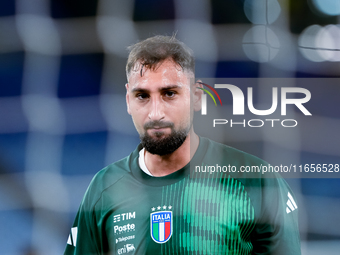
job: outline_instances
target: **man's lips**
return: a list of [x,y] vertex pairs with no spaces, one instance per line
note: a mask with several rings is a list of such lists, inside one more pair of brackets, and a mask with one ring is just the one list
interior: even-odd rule
[[171,128],[169,127],[162,127],[154,126],[156,127],[151,127],[146,130],[147,133],[151,136],[155,136],[159,138],[165,136],[163,135],[167,135],[171,133]]
[[146,129],[154,132],[158,132],[165,131],[165,130],[171,128],[169,127],[154,127]]
[[171,128],[168,126],[155,126],[153,127],[148,128],[150,129],[160,129]]
[[173,123],[169,122],[155,121],[151,121],[149,122],[144,125],[144,129],[147,130],[151,129],[152,130],[160,130],[168,128],[172,129],[171,128],[173,127]]

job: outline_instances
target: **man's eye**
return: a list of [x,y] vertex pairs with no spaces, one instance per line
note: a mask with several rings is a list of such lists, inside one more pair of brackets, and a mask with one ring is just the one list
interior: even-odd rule
[[176,92],[172,91],[166,91],[165,94],[165,96],[171,98],[175,96]]
[[141,100],[146,99],[148,98],[148,94],[144,93],[140,93],[136,95],[137,98]]

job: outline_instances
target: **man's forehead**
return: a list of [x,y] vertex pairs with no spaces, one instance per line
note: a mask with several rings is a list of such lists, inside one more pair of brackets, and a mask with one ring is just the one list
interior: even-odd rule
[[136,87],[168,86],[173,85],[183,86],[191,84],[191,79],[193,79],[193,75],[188,72],[183,70],[179,65],[172,61],[165,61],[155,68],[150,69],[150,68],[140,66],[139,69],[135,69],[131,74],[129,78],[129,84],[132,89]]

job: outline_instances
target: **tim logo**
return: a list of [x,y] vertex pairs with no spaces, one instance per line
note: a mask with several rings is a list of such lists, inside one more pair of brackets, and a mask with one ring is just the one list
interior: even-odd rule
[[131,219],[135,219],[135,214],[136,216],[135,212],[127,212],[129,213],[125,213],[114,215],[113,219],[114,223],[122,221]]
[[[311,98],[311,94],[310,91],[304,88],[294,87],[281,87],[281,115],[286,115],[286,108],[288,104],[294,105],[305,115],[312,115],[305,107],[303,104],[308,102]],[[231,92],[233,100],[233,115],[245,115],[245,97],[241,89],[234,85],[228,84],[215,84],[214,88],[221,89],[227,89]],[[248,108],[250,112],[256,115],[261,116],[269,115],[275,112],[278,106],[278,88],[273,86],[272,91],[272,104],[269,109],[261,110],[255,108],[253,102],[253,88],[248,86],[247,91],[247,102]],[[202,116],[207,114],[207,98],[206,94],[202,94],[201,112]],[[211,91],[215,94],[222,105],[222,102],[219,95],[213,87],[201,82],[197,82],[212,90]],[[287,94],[292,94],[296,92],[305,96],[301,98],[287,98]],[[207,93],[213,100],[216,106],[217,104],[215,99],[211,92],[206,89],[197,87]]]
[[160,212],[155,212],[150,214],[150,230],[152,239],[157,243],[161,244],[166,242],[171,238],[172,234],[172,219],[173,219],[172,215],[172,211],[158,211]]

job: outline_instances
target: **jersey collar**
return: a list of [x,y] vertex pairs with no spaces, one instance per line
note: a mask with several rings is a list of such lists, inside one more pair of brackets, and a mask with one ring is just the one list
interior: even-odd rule
[[173,173],[162,177],[157,177],[151,176],[142,171],[138,163],[139,152],[142,148],[141,144],[138,145],[135,151],[131,154],[129,163],[132,174],[139,182],[152,186],[163,186],[172,184],[177,182],[181,180],[186,177],[190,177],[190,165],[196,165],[200,163],[206,152],[208,145],[208,140],[205,138],[199,137],[199,145],[191,161],[187,165]]

